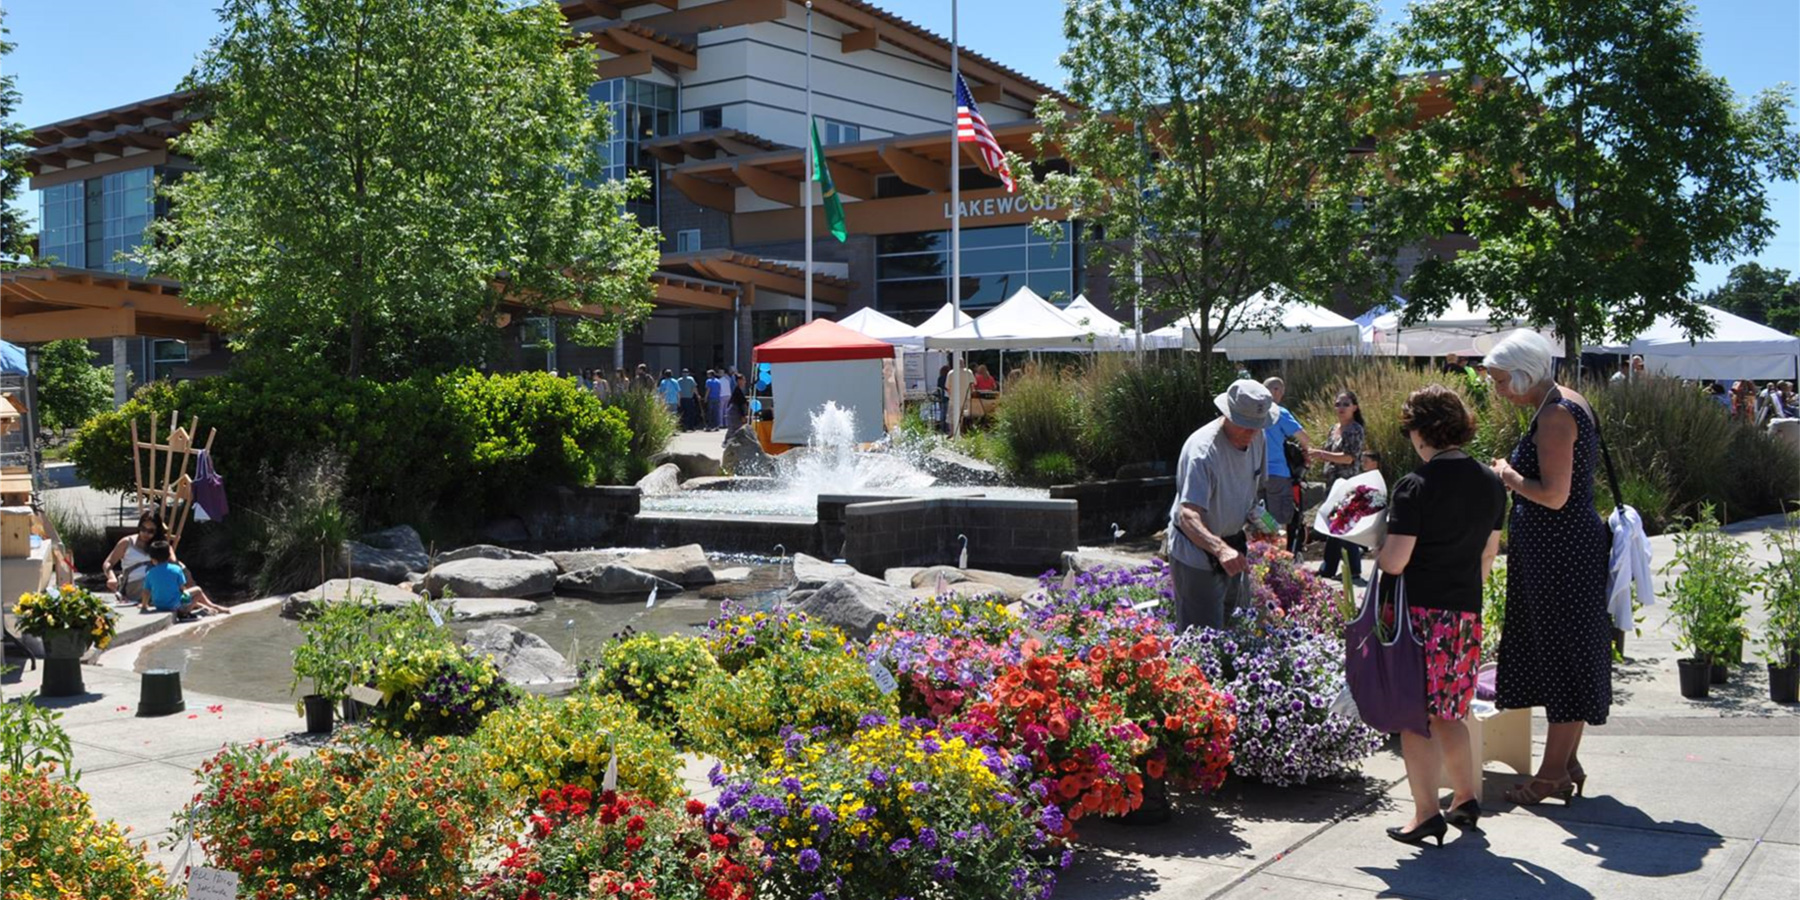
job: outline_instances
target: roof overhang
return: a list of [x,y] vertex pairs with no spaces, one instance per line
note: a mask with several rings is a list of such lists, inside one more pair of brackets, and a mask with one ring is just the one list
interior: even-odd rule
[[[665,270],[688,270],[706,279],[734,284],[740,287],[759,288],[795,296],[804,296],[806,287],[806,272],[799,267],[728,249],[715,249],[663,255],[660,267]],[[850,290],[855,283],[848,279],[816,272],[812,276],[814,298],[824,302],[838,304],[848,303]]]
[[791,148],[785,145],[739,129],[721,128],[661,138],[643,143],[641,147],[667,165],[674,166],[692,160],[709,160],[724,156],[748,156]]
[[[187,111],[199,95],[194,91],[180,91],[32,128],[25,167],[33,176],[32,189],[39,189],[100,172],[99,165],[140,156],[131,167],[163,164],[170,139],[186,131],[194,120]],[[164,154],[153,158],[145,154]]]
[[172,281],[56,266],[43,266],[0,272],[0,329],[8,340],[19,343],[42,343],[55,340],[143,336],[197,340],[212,332],[207,323],[211,310],[191,305],[179,296],[179,285]]

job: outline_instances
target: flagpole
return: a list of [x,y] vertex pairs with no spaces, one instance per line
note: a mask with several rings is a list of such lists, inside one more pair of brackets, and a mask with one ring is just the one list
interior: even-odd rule
[[802,179],[805,255],[804,320],[809,324],[814,318],[813,290],[813,186],[812,175],[818,163],[815,158],[811,133],[813,128],[812,97],[810,74],[812,58],[812,1],[806,0],[806,35],[805,88],[806,170]]
[[[949,177],[951,184],[951,273],[950,288],[953,310],[952,328],[961,326],[960,271],[960,140],[959,136],[960,114],[957,110],[956,87],[960,79],[960,69],[957,0],[951,0],[951,53],[953,117],[950,135]],[[968,386],[961,384],[961,351],[953,351],[951,355],[951,378],[947,381],[955,387],[956,396],[950,406],[952,416],[951,435],[960,435],[964,396]]]

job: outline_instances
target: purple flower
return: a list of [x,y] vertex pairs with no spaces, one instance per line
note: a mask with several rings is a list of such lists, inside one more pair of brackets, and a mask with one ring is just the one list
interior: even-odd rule
[[903,838],[895,840],[889,847],[889,850],[892,855],[898,856],[903,854],[910,850],[912,846],[912,842],[910,839]]
[[837,816],[831,809],[823,805],[815,804],[810,809],[810,814],[815,823],[822,825],[827,825],[837,821]]
[[954,879],[957,871],[954,862],[947,856],[939,859],[933,866],[933,876],[937,881],[946,882]]
[[928,826],[920,829],[918,836],[918,841],[921,846],[927,849],[935,849],[938,844],[938,837],[936,831],[932,828]]
[[799,867],[803,872],[810,873],[815,872],[821,864],[821,857],[817,850],[810,848],[802,849],[798,856]]

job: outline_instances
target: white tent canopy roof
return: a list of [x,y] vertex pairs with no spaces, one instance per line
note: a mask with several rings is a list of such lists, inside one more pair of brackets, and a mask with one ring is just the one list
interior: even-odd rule
[[1026,287],[1022,287],[1014,295],[971,322],[945,333],[926,336],[925,345],[932,349],[965,350],[976,349],[1053,350],[1083,350],[1091,347],[1089,330],[1066,317],[1064,313]]
[[[1356,323],[1321,306],[1305,301],[1286,289],[1273,285],[1249,297],[1241,307],[1240,319],[1244,324],[1218,342],[1216,347],[1233,360],[1310,357],[1317,350],[1332,348],[1354,348],[1361,338],[1360,330]],[[1194,342],[1190,346],[1197,349],[1198,342],[1191,329],[1187,329],[1186,340]]]
[[[1475,308],[1467,298],[1454,297],[1441,314],[1423,320],[1411,326],[1401,326],[1399,310],[1376,317],[1372,323],[1372,333],[1379,338],[1377,352],[1406,356],[1442,356],[1450,353],[1487,352],[1505,332],[1531,326],[1522,319],[1501,317],[1497,323],[1487,312]],[[1558,359],[1564,355],[1562,342],[1551,329],[1541,329],[1540,333],[1549,340]]]
[[1128,349],[1135,335],[1133,330],[1097,307],[1082,294],[1062,309],[1063,315],[1094,335],[1098,349]]
[[922,346],[923,339],[918,329],[869,307],[865,307],[840,320],[839,324],[865,335],[891,344],[914,347]]
[[[955,310],[952,304],[946,303],[926,320],[915,328],[915,332],[921,339],[947,332],[956,326],[953,321]],[[961,324],[967,324],[974,318],[968,311],[962,314]]]
[[1673,320],[1666,316],[1658,317],[1652,326],[1628,344],[1589,348],[1600,352],[1643,354],[1649,370],[1677,377],[1715,379],[1790,379],[1795,377],[1797,360],[1800,355],[1800,338],[1710,306],[1700,306],[1712,323],[1712,335],[1692,341]]

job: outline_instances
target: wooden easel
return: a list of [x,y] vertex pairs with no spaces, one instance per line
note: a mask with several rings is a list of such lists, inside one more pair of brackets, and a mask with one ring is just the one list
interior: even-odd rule
[[[170,425],[164,443],[158,443],[156,417],[150,416],[149,440],[141,440],[137,420],[131,422],[134,473],[136,480],[139,515],[154,507],[161,515],[172,546],[177,546],[193,507],[192,478],[189,473],[189,461],[202,452],[209,452],[217,430],[210,427],[203,447],[196,448],[193,441],[198,430],[198,416],[192,416],[186,428],[179,426],[179,410],[171,413]],[[147,487],[146,473],[150,480]]]

